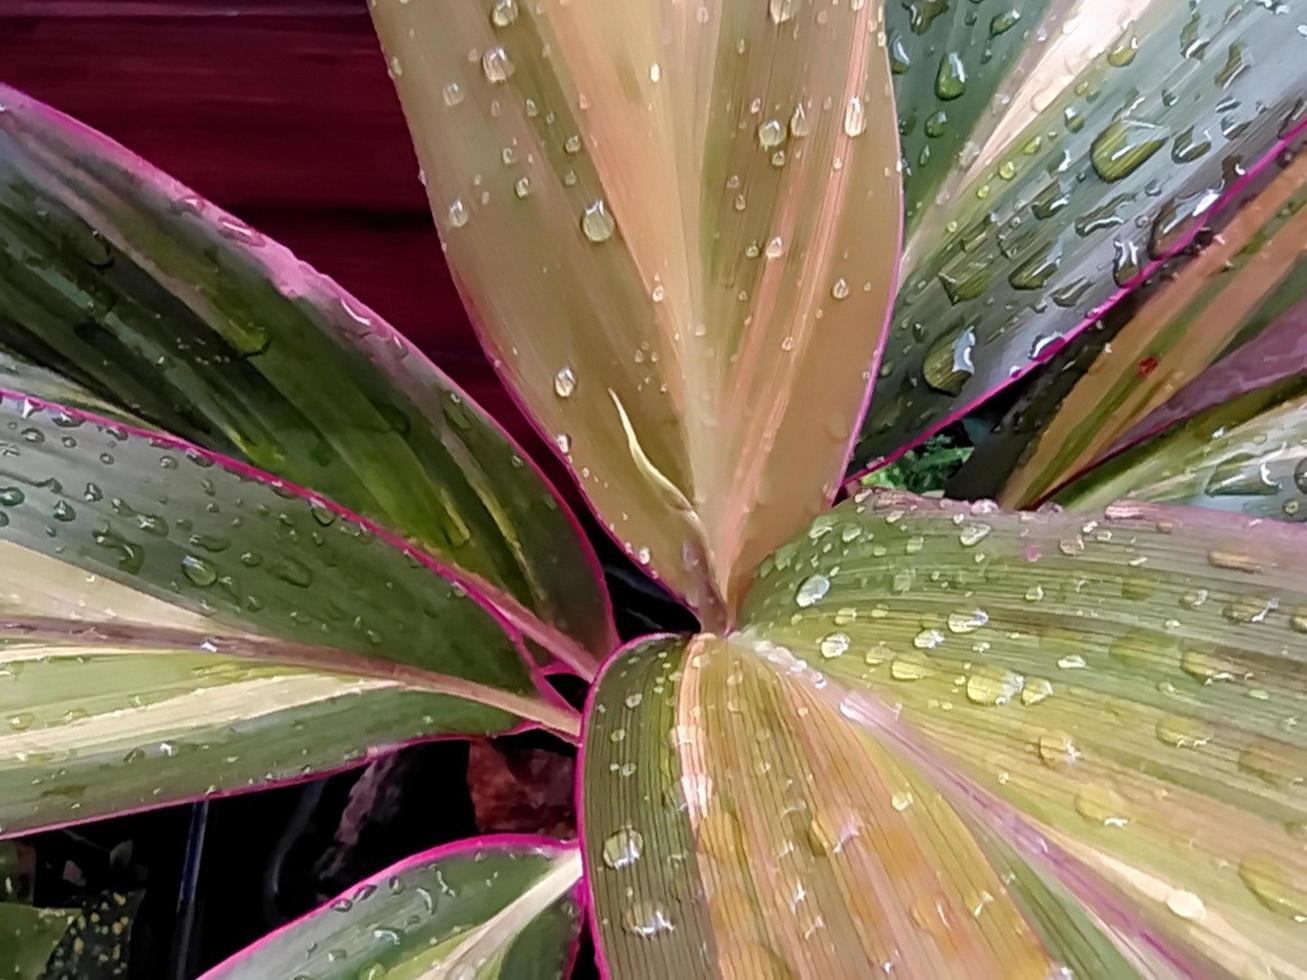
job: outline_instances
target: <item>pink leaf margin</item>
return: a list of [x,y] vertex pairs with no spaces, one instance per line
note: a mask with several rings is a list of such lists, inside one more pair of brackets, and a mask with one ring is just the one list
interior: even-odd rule
[[[381,346],[400,353],[398,360],[428,374],[482,418],[533,473],[546,493],[552,496],[574,534],[603,601],[608,649],[617,645],[617,634],[609,595],[601,563],[575,513],[542,468],[495,417],[485,409],[396,328],[329,277],[296,258],[287,248],[251,229],[260,240],[259,249],[231,247],[262,268],[270,282],[288,299],[309,298],[326,307],[337,306],[348,316],[369,328],[366,337],[342,327],[333,319],[328,320],[340,341],[357,348]],[[36,125],[58,131],[84,144],[89,155],[105,160],[165,199],[186,202],[189,209],[207,223],[247,229],[246,223],[206,199],[101,132],[36,99],[0,82],[0,115],[11,113],[32,118]],[[515,392],[505,383],[518,408],[525,408]]]
[[528,671],[536,688],[545,700],[571,713],[576,712],[545,678],[545,674],[524,645],[524,635],[543,643],[548,639],[573,643],[533,617],[516,602],[482,579],[442,562],[400,536],[363,516],[302,486],[275,476],[242,461],[204,449],[176,436],[124,424],[116,420],[34,397],[10,389],[0,388],[0,403],[7,399],[18,402],[24,407],[59,413],[92,425],[112,428],[161,448],[166,448],[203,459],[241,479],[261,484],[299,498],[367,531],[446,581],[456,584],[497,623],[512,642]]
[[[848,493],[856,490],[860,480],[870,473],[889,465],[939,432],[971,413],[990,399],[1054,357],[1079,334],[1104,316],[1162,266],[1188,247],[1208,224],[1202,221],[1182,234],[1164,255],[1148,264],[1124,286],[1119,288],[1092,310],[1073,328],[1005,380],[945,415],[899,448],[870,462],[845,480],[844,487]],[[1234,183],[1228,188],[1210,210],[1208,215],[1214,215],[1229,208],[1247,188],[1282,152],[1307,131],[1307,118],[1290,129]]]
[[[329,912],[332,906],[344,899],[350,899],[360,888],[381,886],[392,876],[408,871],[420,865],[489,849],[530,850],[555,856],[577,848],[577,843],[535,835],[515,834],[490,834],[443,844],[403,859],[351,886],[339,895],[308,912],[280,926],[203,973],[197,980],[220,980],[224,973],[248,957],[256,955],[265,947],[292,932],[313,918]],[[564,974],[570,975],[575,964],[580,944],[580,930],[569,947]],[[583,883],[579,882],[574,890],[579,892]]]
[[593,875],[584,844],[585,836],[584,780],[587,738],[597,692],[606,673],[629,651],[644,644],[661,640],[690,639],[687,635],[668,632],[648,634],[633,638],[617,648],[604,660],[588,692],[583,711],[583,724],[574,771],[574,804],[577,840],[580,844],[583,873],[585,908],[588,928],[593,941],[596,964],[601,980],[612,980],[613,974],[603,951],[593,892],[590,887]]

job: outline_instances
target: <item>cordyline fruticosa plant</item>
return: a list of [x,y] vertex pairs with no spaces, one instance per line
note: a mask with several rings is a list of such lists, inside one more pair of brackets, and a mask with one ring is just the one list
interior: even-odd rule
[[[447,258],[495,366],[563,458],[613,538],[700,616],[700,635],[647,637],[618,649],[595,558],[565,506],[502,430],[377,315],[251,229],[93,132],[11,90],[0,93],[0,339],[5,347],[0,502],[4,635],[0,658],[0,825],[5,835],[305,778],[420,739],[543,727],[580,743],[580,842],[487,837],[412,857],[211,971],[210,978],[553,977],[567,970],[586,907],[605,969],[616,977],[1303,976],[1307,973],[1307,537],[1307,344],[1307,158],[1295,158],[1307,91],[1307,12],[1297,0],[376,0],[373,15],[414,135]],[[955,478],[999,501],[951,502],[859,488],[828,510],[846,476],[894,458],[1050,358]],[[595,681],[583,717],[553,692],[557,670]]]

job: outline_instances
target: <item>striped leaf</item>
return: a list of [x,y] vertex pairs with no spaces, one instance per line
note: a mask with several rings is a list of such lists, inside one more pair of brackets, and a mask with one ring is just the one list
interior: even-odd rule
[[865,395],[896,268],[900,209],[890,86],[880,2],[818,3],[813,0],[729,0],[719,3],[534,3],[523,0],[461,0],[439,4],[374,3],[374,20],[409,119],[448,260],[496,364],[568,461],[586,494],[625,547],[714,622],[727,620],[758,560],[824,508],[836,490]]
[[743,625],[731,635],[649,640],[614,658],[600,678],[584,736],[585,847],[600,941],[614,975],[647,977],[944,976],[1302,976],[1307,957],[1304,767],[1307,749],[1298,721],[1307,705],[1304,561],[1307,545],[1300,531],[1209,512],[1130,503],[1093,514],[1007,514],[993,506],[942,503],[893,492],[865,492],[821,519],[765,563],[745,605]]
[[1307,520],[1307,374],[1301,373],[1207,410],[1153,440],[1140,443],[1075,480],[1056,495],[1057,502],[1076,510],[1091,509],[1123,497],[1190,505],[1277,520],[1299,522]]
[[1215,228],[1215,240],[1152,293],[1064,399],[1051,419],[1044,425],[1020,466],[1009,476],[997,500],[1012,507],[1030,505],[1090,465],[1151,412],[1197,377],[1241,336],[1255,335],[1307,295],[1307,262],[1303,261],[1307,229],[1307,155],[1298,155],[1239,212]]
[[356,514],[266,474],[170,438],[9,395],[0,400],[0,625],[0,834],[294,779],[355,762],[405,741],[452,733],[497,733],[528,723],[574,731],[574,716],[527,661],[516,625],[482,594],[479,579],[441,563]]
[[13,389],[105,414],[129,416],[317,491],[411,538],[433,554],[483,578],[579,643],[584,673],[611,647],[613,634],[596,560],[578,526],[541,475],[498,426],[383,319],[279,246],[104,137],[31,99],[0,85],[0,349],[26,366]]
[[1238,200],[1245,185],[1304,125],[1307,47],[1293,3],[1193,3],[1188,0],[1092,0],[887,3],[895,15],[890,59],[897,69],[904,145],[919,155],[906,160],[911,213],[900,288],[876,391],[854,459],[862,467],[892,458],[1029,371],[1135,287],[1159,262],[1186,245],[1214,211]]
[[329,903],[278,930],[204,974],[201,980],[264,980],[275,977],[311,976],[317,980],[415,980],[444,977],[466,980],[554,980],[565,975],[575,955],[580,925],[579,905],[575,893],[580,882],[581,858],[575,846],[543,838],[492,836],[449,844],[409,858],[371,877]]

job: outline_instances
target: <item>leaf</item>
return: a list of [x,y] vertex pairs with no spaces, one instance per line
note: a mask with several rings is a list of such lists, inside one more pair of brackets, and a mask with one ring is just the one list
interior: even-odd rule
[[[861,467],[887,461],[1029,371],[1125,295],[1163,260],[1185,246],[1213,212],[1238,199],[1244,186],[1303,128],[1307,66],[1290,6],[1279,4],[1194,5],[1184,0],[1115,0],[1049,3],[1042,22],[1035,23],[1039,5],[914,2],[899,5],[928,25],[920,37],[898,32],[920,72],[942,63],[962,42],[990,31],[990,18],[1018,9],[1027,41],[1023,53],[998,58],[1020,68],[1020,76],[996,84],[985,70],[977,83],[998,93],[998,118],[978,120],[937,99],[950,124],[975,134],[952,174],[932,177],[930,198],[915,217],[904,250],[903,277],[875,393],[854,458]],[[906,146],[931,117],[924,106],[900,120]],[[971,39],[964,50],[983,55],[983,44]]]
[[1297,723],[1307,702],[1303,532],[1205,511],[1126,503],[1096,514],[1005,514],[993,506],[935,502],[895,492],[865,491],[827,515],[764,564],[735,634],[648,640],[612,660],[599,680],[584,735],[584,840],[599,940],[615,976],[1048,976],[1062,968],[1083,976],[1299,976],[1307,959],[1304,767],[1307,743]]
[[76,911],[60,909],[41,909],[14,902],[2,902],[0,906],[0,961],[3,965],[5,980],[44,980],[48,961],[76,916]]
[[1292,281],[1295,270],[1301,272],[1307,223],[1307,156],[1298,156],[1247,205],[1217,230],[1219,237],[1148,298],[1064,400],[1020,466],[1008,478],[997,500],[1008,507],[1029,506],[1088,466],[1147,415],[1207,368],[1251,324],[1262,326],[1273,321],[1293,295],[1302,299],[1302,289]]
[[434,735],[499,733],[525,722],[573,730],[574,716],[526,660],[515,629],[478,590],[478,582],[328,500],[180,441],[7,395],[0,402],[0,623],[0,833],[83,820],[113,812],[282,782],[361,761],[370,753]]
[[326,905],[281,928],[205,973],[200,980],[232,980],[311,975],[319,980],[412,980],[440,977],[492,980],[501,977],[525,980],[548,980],[565,975],[575,954],[580,924],[579,908],[574,893],[581,877],[581,858],[575,846],[543,838],[505,835],[483,837],[435,848],[385,869]]
[[1138,423],[1112,446],[1109,452],[1120,451],[1209,409],[1298,374],[1307,374],[1307,300],[1297,304],[1245,344],[1234,350],[1183,388],[1173,397]]
[[534,4],[512,0],[444,4],[377,4],[372,12],[412,129],[447,257],[496,365],[570,464],[582,487],[617,538],[711,622],[727,621],[756,562],[826,506],[835,491],[880,341],[879,327],[893,286],[900,207],[880,4],[745,0],[705,5],[636,0],[615,4]]
[[434,554],[487,580],[589,650],[572,653],[585,674],[613,644],[613,634],[597,560],[576,523],[542,475],[498,426],[383,319],[273,242],[99,134],[7,87],[0,87],[0,344],[24,360],[64,377],[87,397],[17,383],[18,390],[105,414],[129,413],[157,427],[315,490],[412,538]]
[[1297,523],[1307,518],[1307,375],[1300,374],[1210,409],[1152,441],[1142,443],[1094,469],[1059,492],[1056,499],[1065,506],[1082,511],[1122,497],[1190,505]]

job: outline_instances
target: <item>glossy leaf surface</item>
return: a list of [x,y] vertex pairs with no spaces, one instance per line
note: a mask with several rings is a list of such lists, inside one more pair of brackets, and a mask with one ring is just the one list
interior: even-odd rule
[[384,320],[273,242],[97,133],[6,87],[0,87],[0,344],[21,360],[68,379],[61,393],[38,377],[12,386],[43,397],[110,414],[124,413],[313,489],[410,537],[438,556],[488,580],[599,655],[610,649],[612,636],[603,589],[590,547],[545,480],[502,430]]
[[[916,57],[908,72],[936,72],[936,109],[918,99],[910,116],[899,119],[909,146],[917,129],[977,132],[948,176],[932,176],[935,159],[908,181],[926,180],[931,192],[912,219],[896,307],[875,394],[855,458],[863,466],[891,456],[957,417],[1040,362],[1139,282],[1154,263],[1184,246],[1214,208],[1237,198],[1241,186],[1301,126],[1307,62],[1291,4],[1193,4],[1183,0],[1071,0],[1046,4],[1042,23],[1032,24],[1042,5],[1002,3],[897,3],[920,33],[899,26],[897,66]],[[999,32],[994,58],[1020,71],[998,85],[998,118],[973,118],[955,91],[971,86],[969,58],[987,49],[979,38],[1014,11],[1020,15],[1009,31]],[[1013,31],[1028,39],[1020,55],[1002,54]],[[974,74],[986,91],[995,87],[983,63]],[[898,82],[922,91],[924,77]]]
[[896,268],[900,206],[889,76],[879,2],[824,5],[803,0],[676,4],[645,0],[608,4],[468,0],[435,6],[383,0],[372,11],[411,125],[448,258],[497,366],[568,461],[604,520],[629,551],[690,600],[709,622],[726,621],[757,561],[824,507],[835,491],[867,385]]
[[466,579],[334,504],[177,441],[7,396],[0,403],[0,431],[7,447],[0,459],[0,578],[6,629],[0,656],[0,716],[8,720],[0,739],[0,832],[79,820],[105,813],[295,778],[362,759],[369,750],[435,734],[501,732],[526,719],[568,730],[573,716],[534,674],[507,624]]
[[1216,239],[1152,293],[1084,375],[1040,433],[1027,458],[1007,480],[998,502],[1011,507],[1029,506],[1091,464],[1150,413],[1195,378],[1242,334],[1259,331],[1307,294],[1307,262],[1303,261],[1307,230],[1307,155],[1299,155],[1231,220],[1215,227]]
[[580,882],[581,858],[575,847],[543,838],[493,836],[449,844],[398,863],[356,886],[332,902],[283,927],[204,974],[203,980],[265,980],[272,977],[314,976],[315,980],[419,980],[444,976],[461,980],[552,980],[565,975],[574,955],[581,918],[574,893]]
[[1158,437],[1125,451],[1076,480],[1056,495],[1057,502],[1080,511],[1123,497],[1184,504],[1285,521],[1307,521],[1307,375],[1300,374],[1205,411]]
[[1305,706],[1304,545],[1299,531],[1211,512],[1129,503],[1095,514],[1005,514],[990,505],[945,504],[893,492],[867,492],[833,510],[765,563],[735,635],[650,641],[613,660],[600,679],[585,731],[585,844],[602,947],[616,975],[770,977],[859,975],[1045,977],[1064,967],[1081,976],[1296,976],[1306,960],[1307,866],[1302,850],[1304,741],[1297,723]]
[[16,902],[0,902],[0,976],[7,980],[44,980],[49,960],[76,916],[77,912],[60,909],[42,909]]

